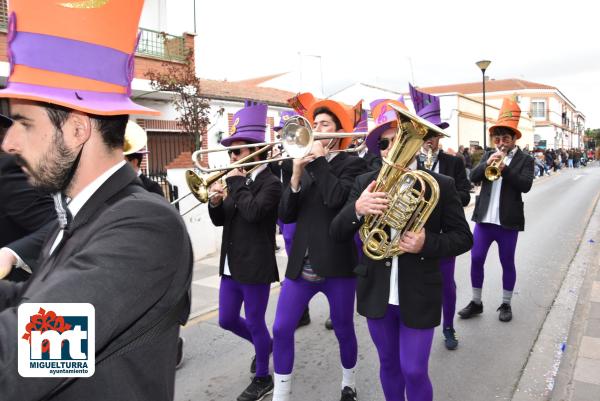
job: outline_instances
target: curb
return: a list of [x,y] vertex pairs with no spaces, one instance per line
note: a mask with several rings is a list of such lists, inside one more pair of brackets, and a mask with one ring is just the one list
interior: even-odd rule
[[587,246],[586,238],[591,238],[600,231],[600,206],[598,202],[600,195],[594,199],[591,215],[577,250],[570,263],[557,296],[549,310],[525,364],[520,378],[512,397],[512,401],[548,401],[552,395],[574,317],[583,282],[589,267],[593,264],[589,261],[597,261],[598,251],[597,247]]

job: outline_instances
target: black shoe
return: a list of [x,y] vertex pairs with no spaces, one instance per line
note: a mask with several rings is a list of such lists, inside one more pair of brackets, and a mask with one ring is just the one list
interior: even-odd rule
[[446,348],[449,350],[455,350],[458,346],[458,341],[456,337],[456,333],[454,329],[450,327],[448,327],[443,329],[443,333],[445,340],[444,340]]
[[183,347],[184,345],[184,341],[183,337],[179,337],[177,341],[177,350],[176,369],[177,369],[181,367],[183,363],[184,357]]
[[328,330],[333,330],[333,324],[331,319],[330,317],[326,320],[325,324],[325,328]]
[[256,355],[254,355],[251,362],[250,371],[251,374],[255,374],[256,372]]
[[260,378],[255,376],[250,384],[238,398],[237,396],[237,401],[258,401],[263,399],[267,395],[272,393],[274,386],[273,380],[270,374],[268,376]]
[[356,390],[348,386],[347,386],[342,389],[341,393],[341,397],[340,401],[357,401],[357,394]]
[[477,304],[473,301],[471,301],[467,306],[460,311],[458,313],[459,316],[464,319],[468,319],[475,315],[480,314],[483,312],[483,303]]
[[512,320],[512,314],[511,305],[506,303],[502,303],[496,311],[500,311],[499,316],[499,320],[503,322],[508,322]]
[[297,328],[308,325],[311,321],[308,307],[307,307],[304,312],[298,324]]

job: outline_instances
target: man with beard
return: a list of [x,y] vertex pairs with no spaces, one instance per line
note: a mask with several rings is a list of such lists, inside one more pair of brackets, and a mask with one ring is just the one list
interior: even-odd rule
[[[15,156],[35,187],[53,193],[58,216],[42,249],[39,270],[25,283],[0,282],[0,395],[2,400],[30,399],[91,400],[120,399],[173,400],[178,327],[185,322],[189,313],[189,292],[193,260],[189,237],[178,212],[166,202],[144,190],[131,167],[123,159],[123,143],[128,114],[158,114],[152,110],[135,104],[129,99],[138,26],[143,0],[103,3],[74,8],[51,0],[37,1],[34,8],[29,1],[15,0],[10,2],[9,51],[19,63],[12,66],[7,88],[0,92],[0,97],[9,98],[11,118],[14,122],[5,135],[1,149]],[[84,380],[75,377],[23,378],[17,368],[19,342],[17,308],[24,303],[89,303],[95,308],[95,373]],[[98,59],[103,59],[102,69],[97,68]]]

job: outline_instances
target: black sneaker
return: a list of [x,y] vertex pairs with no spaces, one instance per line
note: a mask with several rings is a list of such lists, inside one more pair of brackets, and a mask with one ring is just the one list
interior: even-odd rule
[[274,385],[271,375],[260,378],[255,376],[250,384],[238,398],[237,396],[237,401],[258,401],[263,399],[267,395],[272,393]]
[[458,346],[458,341],[456,337],[456,333],[454,329],[452,327],[448,327],[443,329],[443,333],[445,340],[444,340],[446,348],[449,350],[455,350]]
[[471,301],[467,306],[460,311],[458,313],[459,316],[464,319],[468,319],[475,315],[481,314],[483,311],[483,303],[477,304],[473,301]]
[[177,341],[177,350],[176,369],[177,369],[181,367],[183,363],[184,357],[183,347],[184,345],[184,339],[183,337],[179,337]]
[[309,308],[307,307],[304,312],[299,322],[297,328],[308,325],[311,321],[309,312]]
[[341,393],[341,397],[340,401],[357,401],[357,394],[356,390],[348,386],[347,386],[342,389]]
[[499,320],[503,322],[508,322],[512,320],[512,312],[511,305],[506,303],[502,303],[498,308],[497,311],[500,311],[499,316]]
[[325,324],[325,328],[328,330],[333,330],[333,324],[331,319],[330,317],[326,320]]

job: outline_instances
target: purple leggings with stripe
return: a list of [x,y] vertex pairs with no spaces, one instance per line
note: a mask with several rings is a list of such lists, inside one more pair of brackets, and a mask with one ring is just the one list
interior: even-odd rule
[[399,306],[389,304],[385,316],[379,319],[366,318],[371,337],[377,349],[380,362],[380,378],[386,401],[431,401],[433,397],[432,385],[428,375],[428,362],[431,348],[434,329],[415,329],[405,326],[402,320]]
[[477,288],[482,288],[484,279],[484,266],[488,251],[492,242],[497,241],[499,252],[499,256],[503,272],[502,278],[504,290],[513,291],[516,281],[515,252],[519,231],[515,230],[507,229],[495,224],[481,223],[476,223],[473,234],[473,246],[471,252],[471,277],[472,287]]
[[442,302],[443,318],[443,328],[449,327],[453,328],[453,322],[456,306],[456,286],[454,278],[455,266],[456,257],[448,257],[440,260],[440,268],[442,276],[443,294]]
[[301,317],[311,298],[319,292],[323,292],[328,299],[333,326],[339,345],[342,366],[347,369],[355,367],[357,360],[357,339],[355,333],[353,320],[356,283],[356,278],[326,278],[324,282],[318,283],[309,282],[301,278],[295,279],[286,278],[282,283],[282,287],[277,306],[275,319],[273,327],[273,349],[274,371],[278,374],[291,374],[294,363],[294,332]]
[[[265,314],[269,298],[270,284],[242,284],[227,276],[222,276],[219,293],[219,326],[245,339],[254,345],[256,357],[256,377],[266,377],[269,373],[269,358],[272,342],[265,320]],[[244,303],[245,319],[240,316],[241,304]]]

